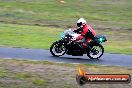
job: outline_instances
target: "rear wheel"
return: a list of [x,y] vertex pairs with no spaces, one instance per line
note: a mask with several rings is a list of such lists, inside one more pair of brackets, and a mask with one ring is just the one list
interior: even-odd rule
[[63,43],[62,45],[61,43],[57,41],[53,43],[50,48],[50,51],[53,56],[57,56],[58,57],[64,55],[66,53],[66,49]]
[[100,58],[103,54],[104,53],[104,49],[102,45],[100,44],[98,45],[94,45],[91,50],[90,49],[87,53],[87,56],[91,59],[96,59]]

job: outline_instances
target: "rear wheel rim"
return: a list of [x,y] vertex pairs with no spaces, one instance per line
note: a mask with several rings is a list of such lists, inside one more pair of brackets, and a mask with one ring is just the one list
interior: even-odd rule
[[[93,48],[90,50],[89,54],[92,58],[99,58],[102,55],[103,51],[102,48],[100,46],[93,46]],[[94,49],[94,50],[93,49]],[[92,51],[93,50],[93,51]]]

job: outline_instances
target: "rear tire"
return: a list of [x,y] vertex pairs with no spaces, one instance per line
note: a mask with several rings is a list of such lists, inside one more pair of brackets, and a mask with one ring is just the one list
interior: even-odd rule
[[[91,50],[90,50],[87,52],[87,55],[90,59],[97,59],[100,58],[103,54],[104,53],[104,49],[103,46],[101,44],[95,45],[93,47]],[[95,56],[94,53],[92,52],[92,49],[94,49],[94,47],[99,47],[101,51],[98,51],[96,50],[96,52],[95,53],[98,53]],[[93,53],[93,54],[92,53]],[[99,54],[99,55],[98,55]]]
[[[51,45],[51,47],[50,47],[50,51],[52,55],[58,57],[64,55],[66,53],[66,49],[65,46],[63,44],[60,44],[60,42],[59,41],[54,42],[53,44]],[[60,49],[60,48],[64,48],[65,50],[59,51],[59,53],[56,50],[54,52],[53,49],[57,49],[57,48]],[[58,47],[60,47],[60,48],[58,48]],[[57,46],[59,46],[57,47]],[[61,46],[61,47],[60,46]]]

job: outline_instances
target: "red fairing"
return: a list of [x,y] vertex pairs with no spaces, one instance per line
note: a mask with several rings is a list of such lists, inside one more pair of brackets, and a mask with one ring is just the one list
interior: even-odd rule
[[[88,25],[86,25],[88,24],[84,25],[83,30],[80,36],[78,36],[77,40],[79,40],[83,38],[87,33],[89,31],[91,31],[94,36],[96,36],[96,34],[95,30]],[[91,40],[91,38],[88,37],[87,40],[89,43]]]

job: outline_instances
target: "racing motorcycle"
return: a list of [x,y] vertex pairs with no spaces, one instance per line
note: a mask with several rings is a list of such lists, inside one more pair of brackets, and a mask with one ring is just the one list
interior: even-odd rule
[[87,54],[87,56],[91,59],[96,59],[100,58],[103,54],[104,53],[104,49],[102,45],[102,42],[103,44],[106,40],[107,42],[106,36],[102,35],[99,35],[95,36],[94,41],[93,39],[90,43],[89,42],[85,48],[83,45],[81,44],[83,44],[82,40],[76,41],[75,42],[76,38],[81,34],[78,34],[74,32],[73,31],[72,29],[68,29],[66,30],[60,35],[61,39],[53,43],[50,48],[50,51],[52,55],[58,57],[63,55],[66,54],[74,56],[84,56],[82,55]]

